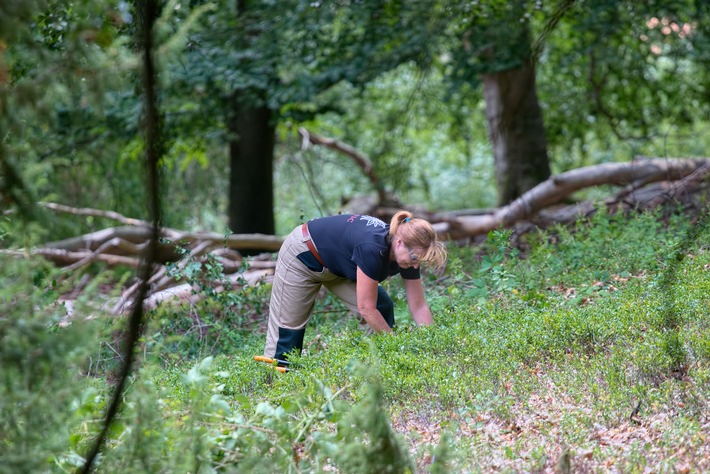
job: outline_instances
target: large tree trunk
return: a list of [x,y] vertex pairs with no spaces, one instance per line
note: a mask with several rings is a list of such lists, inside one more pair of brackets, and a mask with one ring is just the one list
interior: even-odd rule
[[[273,167],[275,140],[275,120],[273,111],[269,109],[264,99],[267,92],[256,88],[249,89],[236,89],[231,98],[231,110],[228,119],[228,127],[230,134],[230,180],[229,203],[229,225],[232,232],[240,234],[246,233],[275,234],[273,195]],[[253,28],[252,22],[258,22],[257,18],[249,19],[245,16],[249,7],[247,0],[236,0],[237,15],[244,20],[236,34],[243,35],[243,47],[249,49],[258,35],[258,28]],[[247,68],[252,66],[246,63],[241,63],[235,67]]]
[[231,134],[230,151],[231,162],[230,180],[229,223],[232,233],[248,233],[275,234],[273,195],[273,163],[275,139],[275,126],[271,111],[266,105],[254,106],[240,99],[241,92],[236,92],[234,100],[234,108],[232,117],[229,121],[229,130]]
[[499,205],[505,205],[550,177],[550,171],[545,130],[535,87],[535,68],[529,60],[523,67],[490,74],[484,76],[484,91],[489,132],[495,160],[495,169],[499,200]]

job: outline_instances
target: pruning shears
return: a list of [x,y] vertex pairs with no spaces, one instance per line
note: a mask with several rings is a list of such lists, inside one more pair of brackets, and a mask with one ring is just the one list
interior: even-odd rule
[[253,357],[255,361],[263,362],[274,365],[274,369],[280,372],[285,373],[289,371],[289,370],[286,366],[290,365],[290,362],[283,360],[271,358],[264,356],[260,356],[258,355]]

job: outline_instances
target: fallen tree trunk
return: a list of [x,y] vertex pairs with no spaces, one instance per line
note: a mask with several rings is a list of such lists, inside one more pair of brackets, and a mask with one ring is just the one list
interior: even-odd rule
[[[160,228],[160,235],[163,242],[162,248],[172,247],[176,244],[190,245],[195,243],[208,241],[217,246],[225,246],[232,249],[241,250],[264,248],[271,251],[277,251],[283,241],[281,237],[263,234],[221,234],[210,232],[190,232],[167,228]],[[54,248],[72,251],[89,250],[94,251],[109,242],[113,241],[118,251],[124,250],[128,253],[134,253],[133,249],[127,250],[129,243],[138,244],[143,243],[149,231],[145,226],[122,226],[104,229],[88,234],[55,242],[44,244],[48,248]]]
[[[575,192],[585,188],[602,185],[626,186],[614,197],[609,199],[606,204],[612,208],[623,201],[629,206],[653,207],[677,196],[679,192],[688,190],[689,186],[696,185],[710,173],[710,162],[707,158],[689,159],[653,158],[638,156],[633,161],[625,163],[607,163],[575,169],[549,178],[506,206],[489,211],[474,210],[469,212],[455,211],[444,213],[430,213],[424,212],[442,238],[453,240],[467,239],[483,235],[495,229],[509,227],[532,216],[548,207],[559,203]],[[349,145],[331,138],[323,137],[302,128],[298,130],[303,138],[303,148],[313,145],[327,147],[348,156],[358,165],[377,192],[376,196],[362,196],[347,204],[347,212],[375,215],[387,220],[402,207],[393,196],[385,192],[383,184],[379,179],[370,160]],[[567,222],[580,214],[585,215],[594,210],[594,203],[586,202],[560,211],[559,217]],[[634,198],[635,193],[650,184],[663,181],[679,183],[647,191],[651,194],[643,203]],[[558,218],[548,214],[545,219],[554,220]]]
[[[710,166],[710,159],[654,159],[642,157],[629,163],[608,163],[576,169],[551,177],[509,204],[489,213],[471,216],[464,215],[449,217],[433,215],[431,219],[435,222],[435,230],[440,234],[454,240],[486,234],[494,229],[508,227],[554,204],[558,204],[573,193],[582,189],[600,185],[627,185],[622,194],[626,198],[650,183],[681,180],[698,172],[699,180],[707,175],[702,171]],[[620,198],[614,198],[609,203],[617,203]]]

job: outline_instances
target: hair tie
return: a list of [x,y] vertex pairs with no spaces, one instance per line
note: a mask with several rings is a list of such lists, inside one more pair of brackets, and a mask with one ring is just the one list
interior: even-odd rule
[[411,219],[412,218],[409,217],[405,218],[403,222],[405,222],[406,223],[411,221]]

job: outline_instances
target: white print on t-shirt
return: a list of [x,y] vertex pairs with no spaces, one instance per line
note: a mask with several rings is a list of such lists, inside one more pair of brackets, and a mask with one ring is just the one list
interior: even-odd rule
[[367,222],[366,226],[384,227],[386,226],[385,222],[375,217],[364,215],[360,217],[360,220],[366,220]]

